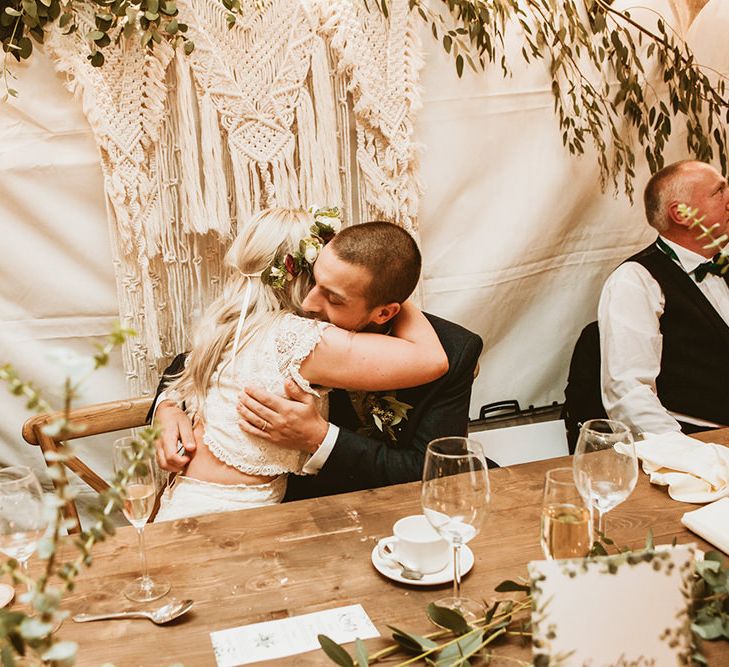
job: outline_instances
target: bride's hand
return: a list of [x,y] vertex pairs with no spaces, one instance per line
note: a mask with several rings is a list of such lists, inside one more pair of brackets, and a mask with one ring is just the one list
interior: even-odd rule
[[[155,443],[157,461],[160,468],[170,472],[179,472],[188,464],[196,449],[195,438],[193,432],[193,426],[187,414],[171,401],[164,401],[158,406],[155,416],[155,423],[161,429],[162,433]],[[183,449],[179,452],[181,442]]]

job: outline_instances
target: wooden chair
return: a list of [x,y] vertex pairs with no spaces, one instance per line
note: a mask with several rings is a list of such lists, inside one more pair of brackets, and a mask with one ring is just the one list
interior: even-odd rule
[[[90,405],[72,410],[69,416],[74,423],[85,427],[83,431],[71,436],[67,440],[119,431],[145,425],[147,414],[152,404],[152,397],[143,397]],[[39,446],[44,453],[60,451],[59,440],[42,432],[44,425],[59,417],[59,412],[32,417],[25,422],[22,429],[23,437],[29,444]],[[73,457],[65,465],[98,493],[110,488],[108,483],[77,457]],[[67,517],[75,521],[76,527],[68,532],[75,533],[80,532],[81,526],[76,506],[73,501],[68,501],[64,511]]]

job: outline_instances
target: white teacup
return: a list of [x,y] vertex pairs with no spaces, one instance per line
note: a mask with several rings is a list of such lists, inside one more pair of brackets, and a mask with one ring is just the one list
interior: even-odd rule
[[378,553],[381,559],[386,561],[395,559],[407,567],[424,574],[434,573],[440,571],[448,564],[450,551],[449,545],[433,528],[424,515],[412,515],[400,519],[393,525],[393,536],[382,539],[378,545]]

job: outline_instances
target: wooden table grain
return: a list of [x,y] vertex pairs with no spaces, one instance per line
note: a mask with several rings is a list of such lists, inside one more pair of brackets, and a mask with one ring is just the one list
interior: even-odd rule
[[[419,482],[343,495],[147,526],[145,533],[150,570],[171,580],[173,596],[196,600],[192,613],[162,628],[142,620],[78,624],[66,620],[60,631],[61,637],[80,643],[78,666],[98,666],[111,661],[117,667],[161,666],[181,662],[187,667],[215,665],[209,632],[360,602],[384,637],[367,642],[372,650],[387,645],[388,623],[422,634],[432,629],[423,612],[428,602],[448,593],[449,585],[421,588],[395,583],[376,573],[369,556],[378,539],[391,534],[391,526],[398,517],[420,512]],[[551,468],[572,463],[567,457],[491,470],[492,504],[484,529],[470,544],[475,556],[475,566],[463,583],[464,593],[474,598],[494,599],[493,588],[504,579],[525,575],[528,561],[543,558],[539,543],[540,506],[544,473]],[[136,532],[129,526],[95,549],[93,566],[80,575],[76,589],[64,605],[71,613],[105,611],[133,607],[120,594],[125,583],[139,573]],[[703,549],[712,548],[680,525],[680,516],[692,506],[670,500],[664,489],[651,486],[643,473],[631,498],[608,515],[607,531],[618,543],[638,547],[644,543],[648,528],[652,528],[656,543],[695,542]],[[729,643],[704,644],[711,667],[729,665]],[[321,651],[282,659],[275,664],[300,665],[330,665]],[[504,654],[530,661],[530,648],[514,643],[499,650]],[[729,429],[707,437],[729,443]]]

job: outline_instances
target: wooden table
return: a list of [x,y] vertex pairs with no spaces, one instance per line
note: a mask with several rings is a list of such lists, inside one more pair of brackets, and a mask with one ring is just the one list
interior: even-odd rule
[[[338,496],[148,526],[145,533],[151,573],[161,573],[172,582],[174,597],[195,599],[195,607],[185,618],[160,628],[145,621],[111,621],[86,624],[64,623],[59,635],[80,643],[79,664],[97,667],[111,661],[116,667],[159,666],[181,661],[186,667],[215,665],[209,632],[348,604],[361,603],[384,637],[367,643],[373,650],[388,644],[387,622],[421,634],[432,630],[424,612],[427,603],[448,593],[449,585],[421,589],[395,583],[376,573],[369,556],[377,540],[391,533],[391,526],[398,517],[419,512],[419,482]],[[572,463],[567,457],[491,471],[492,504],[484,529],[470,544],[477,558],[473,570],[464,580],[464,593],[475,598],[493,598],[493,588],[504,579],[525,575],[527,562],[543,558],[539,543],[540,506],[544,474],[549,468]],[[643,546],[648,529],[652,527],[656,543],[697,542],[704,549],[712,548],[680,525],[680,516],[692,506],[670,500],[664,489],[651,486],[643,473],[631,498],[608,515],[607,530],[620,545]],[[65,604],[71,612],[115,610],[132,607],[119,593],[125,583],[138,574],[136,532],[129,526],[95,549],[93,566],[79,577],[77,589]],[[710,666],[729,665],[729,643],[704,643]],[[332,665],[320,651],[281,660],[279,664]],[[530,661],[530,649],[516,644],[499,649],[502,653]],[[729,428],[721,436],[729,444]]]

